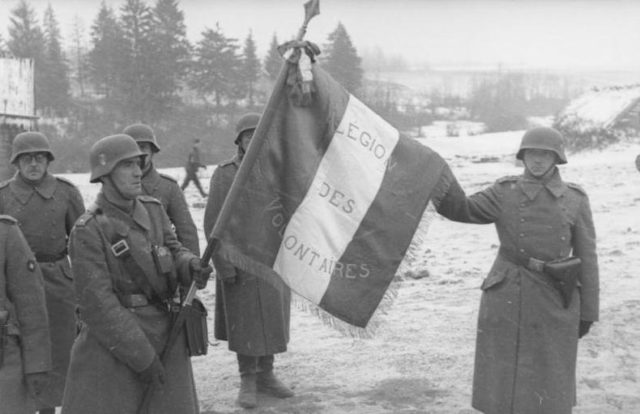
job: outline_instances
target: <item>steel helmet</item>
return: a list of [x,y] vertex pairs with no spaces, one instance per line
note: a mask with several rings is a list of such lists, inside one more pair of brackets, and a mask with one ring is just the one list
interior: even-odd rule
[[138,123],[140,124],[133,124],[126,127],[123,131],[123,133],[132,137],[138,143],[142,142],[146,142],[151,144],[153,153],[156,153],[160,151],[160,148],[157,143],[156,138],[152,129],[149,125]]
[[41,152],[47,153],[50,162],[55,159],[50,148],[49,142],[46,136],[42,133],[33,131],[34,132],[22,132],[15,137],[12,144],[12,155],[10,163],[14,163],[21,154]]
[[234,141],[236,145],[239,143],[239,139],[242,132],[251,129],[255,129],[257,126],[260,118],[260,114],[256,113],[247,113],[240,118],[236,125],[235,132],[236,130],[236,137]]
[[90,183],[98,182],[101,177],[110,174],[115,167],[120,161],[134,157],[144,157],[147,155],[141,151],[133,138],[128,135],[122,134],[118,134],[105,137],[97,141],[90,149],[90,164],[91,170]]
[[523,160],[524,152],[525,149],[539,149],[553,151],[557,156],[557,164],[566,164],[567,160],[564,149],[564,141],[560,132],[550,127],[536,127],[526,132],[523,137],[518,151],[516,155],[516,159]]

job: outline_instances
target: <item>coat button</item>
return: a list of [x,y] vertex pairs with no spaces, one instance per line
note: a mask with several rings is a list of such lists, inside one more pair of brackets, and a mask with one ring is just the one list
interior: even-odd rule
[[520,222],[525,222],[526,221],[525,218],[520,218]]
[[521,252],[522,253],[526,252],[525,251],[525,249],[522,248],[518,250]]
[[525,237],[525,233],[520,233],[519,237],[520,236],[521,237]]

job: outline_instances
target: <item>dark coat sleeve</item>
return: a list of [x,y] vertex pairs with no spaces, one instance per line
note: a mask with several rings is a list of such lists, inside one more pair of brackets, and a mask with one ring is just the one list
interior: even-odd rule
[[493,223],[497,220],[501,213],[501,207],[500,184],[498,183],[472,195],[467,197],[464,191],[455,177],[447,166],[447,171],[443,172],[449,181],[449,185],[443,196],[436,203],[436,210],[442,215],[453,221],[468,223],[483,224]]
[[588,197],[584,195],[578,210],[578,214],[576,218],[576,222],[572,229],[573,249],[573,255],[581,259],[581,268],[580,279],[581,287],[580,291],[581,297],[581,319],[589,321],[597,321],[599,312],[599,275],[596,248],[596,235],[589,202]]
[[[219,215],[234,178],[235,174],[235,167],[231,164],[226,166],[219,166],[215,171],[211,179],[207,204],[205,209],[204,220],[204,228],[207,235],[211,234],[217,219]],[[231,278],[235,276],[235,268],[230,264],[226,262],[214,253],[213,262],[218,276],[222,278]]]
[[20,340],[25,374],[49,371],[52,366],[50,337],[48,319],[45,301],[44,284],[42,274],[28,245],[17,225],[10,225],[7,229],[7,234],[4,254],[6,258],[6,264],[7,292],[13,302],[20,331]]
[[70,234],[74,224],[79,217],[84,214],[85,210],[84,202],[80,193],[78,189],[74,186],[69,186],[68,194],[69,200],[68,208],[65,217],[65,223],[67,234]]
[[167,213],[171,221],[175,227],[176,234],[181,243],[188,249],[197,255],[200,255],[199,241],[197,229],[190,213],[184,194],[177,184],[171,186],[171,190],[167,207]]

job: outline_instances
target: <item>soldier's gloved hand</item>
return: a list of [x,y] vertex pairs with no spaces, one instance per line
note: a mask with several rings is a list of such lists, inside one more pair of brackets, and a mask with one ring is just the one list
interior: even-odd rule
[[636,158],[635,163],[637,170],[640,171],[640,156],[639,154]]
[[25,374],[25,380],[27,387],[29,393],[34,397],[38,397],[43,391],[47,385],[49,381],[49,376],[47,372],[39,372],[37,373],[33,373]]
[[588,333],[593,323],[593,321],[580,320],[579,327],[579,338],[581,338]]
[[155,387],[159,387],[165,383],[165,371],[163,365],[156,354],[151,364],[145,369],[139,373],[139,377],[144,383],[149,384]]
[[203,289],[206,285],[210,277],[211,272],[213,271],[212,267],[208,265],[202,268],[199,258],[193,258],[190,262],[190,271],[192,279],[196,284],[197,289]]

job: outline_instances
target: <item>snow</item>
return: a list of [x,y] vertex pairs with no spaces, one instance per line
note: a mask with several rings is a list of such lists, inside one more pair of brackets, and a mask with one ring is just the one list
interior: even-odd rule
[[[398,298],[383,319],[383,324],[372,339],[351,339],[324,325],[314,316],[296,307],[292,307],[291,338],[288,352],[276,356],[276,374],[297,393],[292,399],[279,400],[259,394],[259,407],[252,413],[319,413],[342,414],[415,413],[470,414],[476,412],[470,406],[476,324],[481,282],[489,270],[498,248],[494,226],[453,223],[435,215],[421,256],[413,262],[413,273],[429,274],[421,279],[404,278],[399,283]],[[633,164],[640,148],[627,143],[600,150],[569,154],[569,164],[560,167],[563,179],[581,184],[589,195],[598,237],[601,284],[601,319],[579,345],[577,376],[577,414],[639,413],[640,406],[640,285],[638,252],[640,248],[640,175]],[[465,137],[421,139],[446,158],[467,193],[479,190],[504,175],[520,174],[522,167],[513,159],[523,131]],[[211,347],[208,355],[192,359],[202,413],[243,413],[235,403],[239,382],[235,355],[227,350],[226,342],[215,341],[213,335],[214,283],[199,294],[209,309]],[[185,192],[197,226],[201,230],[205,202],[191,185]],[[91,202],[99,186],[88,184],[87,174],[65,176],[79,185],[86,201]],[[199,177],[206,186],[214,168],[208,167]],[[162,170],[180,180],[185,175],[182,169]],[[206,245],[201,231],[201,248]]]
[[599,129],[605,129],[609,127],[620,113],[640,98],[640,85],[625,87],[612,87],[599,90],[593,90],[584,94],[570,103],[563,111],[559,118],[560,125],[566,126],[581,133]]

